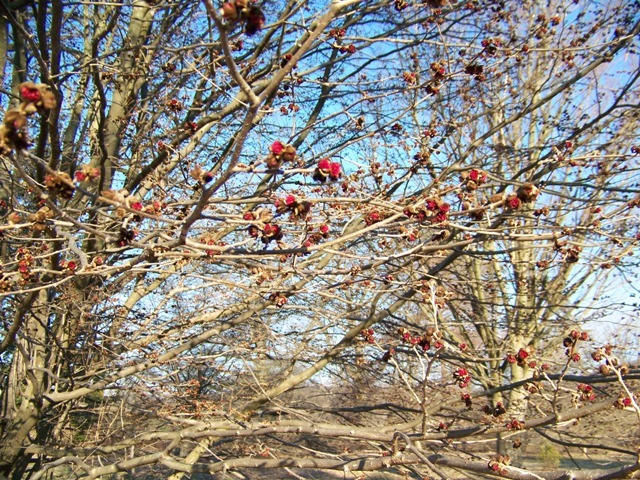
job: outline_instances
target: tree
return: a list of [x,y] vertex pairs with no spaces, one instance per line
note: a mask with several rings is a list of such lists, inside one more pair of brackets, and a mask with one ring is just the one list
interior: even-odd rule
[[[2,362],[0,474],[8,478],[105,477],[119,473],[160,478],[257,469],[295,476],[319,470],[439,477],[500,475],[507,478],[568,478],[563,470],[543,471],[520,454],[520,444],[535,441],[534,432],[571,452],[596,448],[623,456],[616,469],[575,471],[572,478],[618,478],[639,472],[634,450],[625,435],[585,438],[621,422],[620,415],[640,412],[632,388],[638,372],[628,365],[623,345],[598,335],[597,322],[634,314],[634,250],[638,242],[637,134],[638,130],[637,8],[627,2],[518,2],[361,1],[187,2],[136,0],[130,3],[6,2],[2,4],[3,124],[0,136],[2,155]],[[587,417],[590,430],[566,423]]]

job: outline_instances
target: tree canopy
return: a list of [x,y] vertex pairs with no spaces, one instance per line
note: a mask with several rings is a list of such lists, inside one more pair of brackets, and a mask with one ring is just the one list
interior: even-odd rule
[[[0,128],[0,298],[3,316],[0,332],[0,478],[177,478],[225,478],[313,478],[313,474],[365,478],[426,478],[601,479],[640,475],[636,442],[640,411],[635,394],[637,248],[639,241],[639,4],[626,1],[281,0],[74,2],[15,0],[0,4],[0,103],[5,113]],[[617,463],[597,469],[575,458],[588,450],[615,457]],[[543,464],[531,460],[545,441]],[[557,450],[574,464],[556,463]]]

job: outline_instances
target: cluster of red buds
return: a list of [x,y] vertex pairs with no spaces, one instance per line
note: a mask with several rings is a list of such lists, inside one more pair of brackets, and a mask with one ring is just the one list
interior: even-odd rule
[[398,333],[402,336],[402,341],[409,344],[414,345],[418,344],[420,342],[421,336],[414,336],[405,328],[403,327],[398,330]]
[[[540,191],[538,187],[530,183],[522,184],[515,193],[510,193],[503,199],[498,196],[497,195],[491,198],[490,203],[495,203],[503,201],[506,208],[512,211],[520,210],[521,205],[535,202],[540,193]],[[548,213],[548,209],[545,211],[541,209],[536,215],[537,216]]]
[[423,136],[431,138],[436,137],[438,134],[437,130],[435,128],[431,127],[430,128],[426,128],[422,133]]
[[[226,243],[222,241],[217,241],[213,238],[206,238],[201,240],[204,244],[212,246],[222,247],[226,245]],[[216,256],[220,254],[220,250],[216,250],[210,249],[211,250],[206,250],[205,253],[207,257],[212,257]]]
[[250,211],[244,213],[242,219],[248,221],[256,221],[262,223],[269,223],[273,219],[273,215],[268,209],[262,208],[257,208],[256,210]]
[[62,260],[59,262],[59,266],[67,271],[67,273],[72,274],[76,271],[78,267],[76,262],[72,260],[68,261],[69,262]]
[[288,300],[286,296],[279,292],[274,292],[276,293],[272,293],[269,297],[269,301],[273,302],[277,308],[281,308],[288,303]]
[[[437,285],[432,282],[427,281],[423,280],[420,286],[420,291],[425,297],[433,300],[438,307],[443,308],[449,295],[449,294],[443,285]],[[430,326],[429,329],[433,329]]]
[[[572,154],[575,148],[575,144],[572,141],[568,140],[558,145],[553,147],[555,152],[554,156],[555,160],[560,161],[564,161],[568,156]],[[573,166],[575,165],[575,160],[569,160],[569,164]]]
[[465,405],[468,409],[471,409],[473,405],[472,398],[470,394],[469,393],[465,393],[461,395],[461,400],[464,401]]
[[593,391],[593,386],[581,383],[577,385],[577,389],[579,396],[580,401],[594,401],[596,397]]
[[554,241],[554,250],[562,255],[566,263],[575,263],[579,261],[579,258],[582,251],[582,247],[578,245],[570,245],[568,241],[557,238]]
[[318,163],[317,167],[314,172],[313,177],[314,181],[325,182],[328,178],[332,181],[337,181],[341,177],[342,173],[342,168],[340,164],[336,162],[332,162],[327,158],[322,158]]
[[487,173],[482,170],[474,168],[468,171],[462,172],[461,179],[465,186],[467,190],[471,192],[476,190],[480,185],[484,184],[487,180]]
[[433,62],[430,64],[430,68],[432,72],[434,79],[438,82],[442,80],[446,77],[446,70],[445,65],[441,62]]
[[346,34],[346,30],[341,28],[334,28],[329,31],[329,36],[336,38],[341,38],[345,36]]
[[169,99],[165,104],[166,108],[171,111],[176,113],[182,111],[184,107],[182,103],[179,100],[175,99]]
[[56,107],[57,103],[55,96],[46,84],[34,84],[30,82],[25,82],[19,85],[19,94],[23,101],[20,107],[27,115],[37,112],[42,113],[40,114],[46,113],[51,109]]
[[19,248],[17,252],[16,259],[18,262],[18,272],[22,275],[23,280],[28,280],[31,275],[31,267],[33,266],[35,259],[29,250],[25,248]]
[[20,150],[29,147],[29,140],[26,132],[27,118],[37,112],[41,114],[45,114],[51,109],[57,107],[57,101],[54,94],[46,84],[36,84],[29,82],[25,82],[18,86],[19,94],[23,102],[17,108],[8,110],[5,115],[3,123],[0,127],[0,153],[8,154],[15,149]]
[[490,415],[494,417],[498,417],[506,413],[506,410],[502,402],[497,402],[495,406],[496,407],[493,407],[489,405],[485,405],[483,408],[483,412],[488,415]]
[[488,466],[489,470],[497,474],[502,476],[507,475],[508,472],[506,468],[510,463],[511,460],[509,455],[498,454],[495,460],[489,461]]
[[260,8],[254,5],[251,5],[249,0],[235,0],[227,2],[222,5],[221,12],[222,17],[228,22],[232,24],[240,22],[244,22],[244,30],[247,35],[252,35],[261,30],[264,25],[266,20],[264,14]]
[[612,355],[614,346],[608,344],[603,347],[601,347],[594,351],[591,355],[594,360],[598,362],[604,359],[606,363],[599,365],[599,372],[603,375],[607,375],[611,373],[613,369],[617,369],[621,375],[627,375],[629,372],[629,365],[625,363],[621,363],[619,359]]
[[71,199],[75,191],[75,187],[71,178],[67,173],[58,171],[58,172],[48,174],[45,176],[44,183],[48,191],[52,195],[59,195],[65,199]]
[[266,223],[261,226],[255,225],[250,225],[248,228],[248,232],[251,237],[258,238],[265,244],[269,244],[272,240],[279,241],[283,239],[283,233],[281,227],[276,224]]
[[295,160],[297,152],[294,146],[288,144],[286,145],[279,141],[274,141],[270,147],[270,153],[266,160],[266,164],[269,169],[279,169],[283,162],[290,162]]
[[440,87],[441,82],[446,78],[446,68],[442,63],[438,62],[433,62],[430,66],[433,78],[430,82],[426,84],[425,88],[427,95],[436,95],[439,93]]
[[428,219],[433,223],[442,223],[447,221],[450,208],[450,204],[439,199],[430,198],[425,201],[425,203],[422,207],[410,206],[406,207],[403,211],[404,215],[410,218],[414,218],[418,221],[422,222]]
[[579,353],[575,352],[575,348],[578,341],[587,341],[589,337],[587,332],[579,332],[576,330],[572,330],[568,336],[563,339],[563,345],[566,349],[564,354],[574,362],[578,362],[581,358]]
[[447,215],[450,210],[450,204],[442,201],[438,199],[427,199],[425,203],[426,209],[430,212],[435,212],[435,215],[432,219],[432,223],[441,223],[447,221]]
[[[140,203],[142,207],[140,210],[152,215],[156,215],[160,213],[165,207],[166,209],[166,204],[160,202],[156,200],[155,200],[148,204],[149,205],[144,206]],[[133,209],[133,204],[132,207]]]
[[100,169],[96,167],[93,167],[88,164],[81,165],[79,170],[74,173],[74,177],[75,181],[79,182],[86,181],[91,181],[95,179],[100,177]]
[[463,388],[467,387],[471,380],[471,376],[468,371],[468,370],[462,367],[459,367],[454,371],[453,376],[459,387],[459,388]]
[[297,104],[293,103],[289,103],[287,107],[284,105],[280,107],[280,112],[284,115],[289,115],[289,113],[291,113],[299,111],[299,107]]
[[310,212],[311,204],[307,201],[298,201],[294,195],[289,195],[283,200],[275,200],[276,213],[281,214],[289,212],[292,220],[305,219]]
[[505,427],[509,430],[523,430],[525,427],[525,423],[516,419],[513,418],[507,422]]
[[354,44],[349,44],[351,45],[340,45],[338,48],[338,50],[342,53],[347,53],[352,54],[356,53],[357,49]]
[[[162,209],[166,208],[166,204],[160,202],[155,200],[145,206],[135,195],[130,195],[127,189],[123,189],[119,190],[105,190],[101,191],[101,196],[108,200],[112,204],[118,205],[114,213],[121,218],[125,217],[129,213],[128,208],[136,212],[143,212],[151,215],[155,215],[161,212]],[[134,212],[132,219],[135,221],[141,221],[143,217]]]
[[518,352],[514,355],[515,354],[507,354],[506,361],[511,364],[516,364],[521,367],[524,368],[524,367],[535,368],[537,362],[531,361],[527,361],[527,358],[531,355],[524,348],[520,348]]
[[370,226],[381,221],[385,218],[383,213],[382,215],[378,210],[372,210],[364,217],[365,225]]
[[327,224],[323,224],[318,228],[318,232],[315,232],[309,235],[309,237],[304,241],[303,246],[305,247],[309,247],[316,244],[320,243],[321,240],[328,238],[329,234],[330,228]]
[[515,193],[510,193],[512,194],[507,195],[505,203],[505,205],[509,210],[514,211],[518,210],[521,207],[522,203]]
[[433,327],[428,327],[423,335],[418,335],[414,336],[405,328],[403,327],[398,330],[403,342],[412,345],[416,345],[422,348],[425,352],[430,349],[432,345],[437,349],[441,349],[444,346],[441,341],[442,334]]
[[361,335],[367,343],[374,344],[375,340],[374,336],[375,332],[373,328],[369,328],[367,329],[363,329],[360,333]]
[[404,72],[403,74],[403,78],[404,82],[408,85],[415,85],[417,82],[417,76],[415,72]]
[[633,406],[633,403],[632,398],[626,396],[622,394],[620,394],[614,403],[614,407],[620,409],[622,409]]
[[490,56],[494,55],[497,51],[498,47],[502,46],[501,45],[501,41],[498,39],[489,38],[487,39],[482,40],[481,44],[483,48],[485,53]]

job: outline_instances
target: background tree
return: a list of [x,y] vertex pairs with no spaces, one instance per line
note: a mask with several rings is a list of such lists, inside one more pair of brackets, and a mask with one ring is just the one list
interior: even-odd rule
[[[638,473],[634,447],[623,439],[585,434],[617,424],[630,411],[640,420],[623,345],[598,334],[597,321],[617,321],[621,310],[633,316],[634,249],[638,241],[637,135],[638,127],[637,8],[626,2],[522,2],[509,6],[496,2],[313,1],[149,2],[83,4],[41,1],[4,3],[0,37],[5,115],[0,134],[2,154],[2,300],[3,304],[0,474],[10,478],[103,477],[118,473],[177,478],[188,474],[277,469],[276,477],[311,474],[316,469],[446,478],[498,474],[508,478],[566,478],[564,470],[543,471],[518,453],[522,433],[536,432],[570,452],[598,447],[624,459],[611,469],[573,472],[574,478],[613,478]],[[566,422],[589,416],[585,429]],[[487,443],[499,437],[498,454]]]

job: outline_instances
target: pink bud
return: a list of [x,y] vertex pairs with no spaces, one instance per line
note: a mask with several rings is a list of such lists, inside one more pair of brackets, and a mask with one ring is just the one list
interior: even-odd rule
[[341,165],[338,163],[331,163],[330,166],[330,176],[333,180],[337,180],[340,177],[341,173]]
[[20,88],[20,94],[23,100],[28,102],[32,102],[36,103],[40,101],[42,97],[41,96],[40,92],[37,88],[31,87],[25,85]]
[[284,148],[284,145],[279,141],[275,141],[271,146],[270,148],[271,152],[275,155],[279,155],[283,152]]
[[318,168],[323,171],[328,172],[330,171],[332,165],[329,159],[327,158],[322,158],[318,163]]

